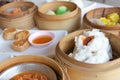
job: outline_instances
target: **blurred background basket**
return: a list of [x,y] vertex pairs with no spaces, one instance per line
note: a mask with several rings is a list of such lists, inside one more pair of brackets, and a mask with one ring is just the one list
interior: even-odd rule
[[[49,30],[68,30],[66,31],[70,32],[74,31],[80,28],[80,23],[81,19],[80,21],[81,15],[81,11],[76,4],[71,2],[60,1],[58,2],[53,2],[47,3],[43,5],[38,8],[38,11],[35,17],[36,24],[40,29]],[[63,6],[63,5],[67,7],[72,11],[70,12],[65,14],[57,15],[48,15],[45,13],[49,10],[54,10],[58,8],[56,7],[62,6]]]
[[[29,29],[35,26],[34,17],[34,16],[36,12],[37,7],[36,7],[34,3],[30,2],[12,2],[14,3],[9,3],[5,5],[4,4],[1,8],[0,6],[0,28],[5,29],[3,28],[8,28],[13,27],[21,29]],[[23,11],[21,13],[17,14],[6,15],[5,12],[9,11],[10,10],[15,8],[19,8]]]
[[110,26],[108,26],[98,25],[92,22],[91,23],[91,19],[96,18],[105,17],[110,14],[113,13],[118,13],[118,14],[120,18],[120,7],[111,7],[109,8],[97,8],[90,11],[85,14],[83,18],[83,28],[85,29],[89,29],[94,28],[101,29],[107,31],[111,33],[119,36],[120,34],[120,25]]

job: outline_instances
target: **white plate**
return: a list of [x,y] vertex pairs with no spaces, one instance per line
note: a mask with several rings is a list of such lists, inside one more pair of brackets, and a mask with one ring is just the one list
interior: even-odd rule
[[[59,40],[65,36],[66,34],[67,36],[67,31],[61,30],[57,30],[59,31],[50,31],[53,32],[55,34],[55,38],[52,44],[49,45],[43,48],[36,48],[32,46],[23,52],[18,52],[14,51],[11,47],[11,45],[14,40],[4,40],[2,34],[0,34],[0,61],[2,61],[9,58],[13,56],[26,55],[37,55],[44,56],[53,57],[55,54],[55,48]],[[40,31],[38,30],[29,30],[29,31],[31,34],[37,31]]]

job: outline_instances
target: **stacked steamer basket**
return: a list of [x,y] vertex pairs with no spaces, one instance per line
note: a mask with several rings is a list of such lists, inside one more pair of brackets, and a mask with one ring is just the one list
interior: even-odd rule
[[[60,1],[58,2],[51,2],[43,5],[38,8],[38,11],[36,17],[35,15],[35,20],[37,25],[40,29],[49,30],[68,30],[66,31],[70,32],[74,31],[80,28],[80,17],[81,11],[77,6],[77,5],[71,2]],[[69,8],[71,12],[63,14],[57,15],[50,15],[46,14],[48,10],[53,10],[53,11],[57,9],[59,6],[65,6]]]
[[[12,2],[14,3],[10,3],[5,5],[1,7],[0,8],[0,28],[4,29],[5,28],[11,28],[12,27],[20,29],[29,29],[35,26],[34,17],[34,15],[36,12],[37,7],[33,4],[35,3],[29,2]],[[10,14],[10,15],[5,13],[9,12],[11,12],[9,11],[16,9],[14,8],[19,8],[23,11],[21,13],[15,14]]]
[[120,75],[120,66],[119,68],[120,64],[119,65],[120,61],[120,45],[119,40],[120,42],[120,37],[118,37],[110,33],[103,32],[105,33],[107,38],[109,39],[113,52],[113,54],[112,52],[114,59],[106,63],[98,64],[90,64],[79,61],[76,60],[68,56],[70,52],[73,52],[70,50],[73,50],[75,45],[74,38],[74,37],[84,33],[85,32],[89,30],[80,30],[69,34],[62,39],[58,44],[56,50],[56,56],[58,57],[56,57],[59,62],[66,68],[66,70],[68,73],[70,77],[70,80],[119,80],[120,78],[119,73]]
[[112,13],[118,13],[119,17],[120,15],[120,7],[113,7],[109,8],[100,8],[94,9],[90,11],[85,14],[83,20],[83,24],[84,28],[90,29],[91,28],[96,28],[111,32],[111,33],[116,34],[118,35],[120,30],[120,25],[108,26],[106,25],[102,26],[104,25],[99,25],[92,22],[91,23],[91,19],[96,18],[105,17]]
[[[17,75],[23,73],[21,72],[30,71],[35,71],[39,72],[40,70],[40,73],[45,74],[43,75],[47,76],[48,79],[47,80],[69,80],[68,76],[61,66],[53,60],[47,57],[39,56],[32,56],[29,55],[25,56],[20,56],[9,59],[5,61],[0,64],[0,71],[1,73],[0,78],[2,78],[2,80],[6,80],[6,78],[11,80],[11,78]],[[52,71],[51,70],[52,69],[54,71],[55,75],[53,77],[53,74],[49,74],[54,72],[50,72]],[[46,67],[42,66],[44,65],[50,67],[48,68]],[[9,72],[11,71],[11,73],[9,76]],[[41,80],[45,80],[47,79],[43,79]],[[50,69],[49,68],[51,68],[51,69]],[[15,71],[12,71],[13,70]],[[56,78],[57,76],[57,79]]]

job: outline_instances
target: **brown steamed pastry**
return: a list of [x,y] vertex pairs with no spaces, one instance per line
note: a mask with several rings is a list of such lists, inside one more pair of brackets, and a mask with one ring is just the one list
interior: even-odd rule
[[29,40],[23,39],[19,40],[17,40],[12,43],[12,48],[16,51],[20,52],[24,51],[30,47],[30,45],[28,41]]
[[17,33],[16,32],[15,38],[16,40],[27,39],[28,38],[30,34],[29,31],[25,30],[21,31]]
[[8,28],[4,30],[3,33],[3,38],[6,40],[14,40],[15,39],[16,29],[17,28]]

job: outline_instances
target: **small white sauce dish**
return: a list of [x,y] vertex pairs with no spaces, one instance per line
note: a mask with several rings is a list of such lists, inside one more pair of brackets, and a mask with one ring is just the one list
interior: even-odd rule
[[39,48],[44,47],[50,44],[54,41],[55,35],[53,32],[47,31],[40,31],[36,32],[30,35],[28,39],[29,42],[32,46],[37,47]]

